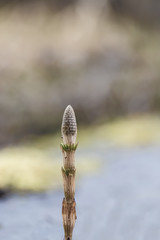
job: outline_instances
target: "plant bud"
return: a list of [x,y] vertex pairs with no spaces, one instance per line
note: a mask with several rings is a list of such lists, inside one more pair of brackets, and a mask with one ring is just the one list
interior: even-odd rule
[[77,126],[75,114],[73,108],[69,105],[68,105],[65,110],[63,115],[62,126],[61,128],[63,140],[64,144],[69,144],[67,145],[74,144],[76,143],[77,131]]

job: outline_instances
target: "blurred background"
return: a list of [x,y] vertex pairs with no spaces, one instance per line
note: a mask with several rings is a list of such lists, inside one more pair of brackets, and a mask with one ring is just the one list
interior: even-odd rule
[[0,238],[7,240],[28,240],[35,239],[44,240],[63,239],[63,232],[61,210],[63,191],[61,172],[62,158],[60,149],[61,135],[60,131],[63,112],[68,103],[72,105],[76,114],[78,125],[78,139],[79,145],[76,155],[77,178],[76,189],[77,213],[78,217],[73,236],[78,240],[82,239],[93,240],[98,238],[113,240],[160,240],[160,234],[159,222],[160,218],[160,176],[159,172],[160,168],[160,120],[159,116],[160,106],[160,2],[156,0],[102,0],[96,1],[92,0],[45,0],[20,1],[16,0],[0,0],[0,213]]

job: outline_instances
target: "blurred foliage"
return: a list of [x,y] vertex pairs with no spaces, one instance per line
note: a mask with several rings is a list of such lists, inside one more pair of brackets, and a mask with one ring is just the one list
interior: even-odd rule
[[140,22],[144,24],[144,23],[150,26],[151,27],[156,26],[160,24],[160,2],[156,0],[140,0],[142,1],[134,0],[135,1],[129,0],[109,0],[110,3],[113,9],[121,15],[129,17],[139,21]]
[[[9,147],[4,149],[0,151],[0,191],[19,192],[23,193],[28,192],[39,192],[51,189],[56,189],[62,187],[62,178],[61,174],[62,158],[58,160],[58,156],[60,158],[48,144],[46,145],[46,138],[42,140],[40,145],[35,141],[35,146],[34,143],[26,144],[21,146],[13,147]],[[99,168],[100,164],[95,157],[90,154],[84,157],[82,156],[76,158],[77,166],[78,170],[77,175],[79,178],[83,173],[83,175],[95,172]],[[53,139],[56,137],[47,137]],[[41,145],[41,148],[36,147]],[[42,146],[44,142],[43,149]]]
[[83,129],[81,130],[80,137],[80,142],[85,145],[97,145],[97,147],[117,146],[117,147],[121,146],[122,147],[138,147],[151,145],[160,144],[160,132],[156,130],[159,129],[160,125],[160,116],[158,115],[135,115],[125,118],[120,118],[116,120],[109,123],[105,123],[98,126],[92,126],[91,128]]
[[[59,144],[59,136],[47,135],[49,136],[40,137],[27,142],[16,147],[9,147],[5,148],[0,151],[0,190],[16,192],[38,192],[62,187],[62,178],[61,174],[62,158],[60,150],[57,152]],[[122,147],[136,147],[160,144],[160,133],[156,130],[160,128],[160,116],[156,115],[136,115],[125,118],[121,118],[111,122],[98,125],[93,125],[89,127],[80,128],[78,135],[81,150],[77,149],[78,153],[76,156],[76,160],[77,174],[78,178],[83,175],[97,172],[101,165],[100,157],[98,150],[111,146]]]
[[29,12],[34,11],[38,8],[42,8],[50,12],[61,10],[67,7],[76,3],[78,1],[74,0],[69,0],[65,1],[61,0],[62,1],[54,0],[44,0],[46,1],[40,0],[27,0],[29,1],[21,0],[0,0],[0,8],[17,8],[22,11]]
[[[78,1],[77,5],[65,8],[61,11],[48,12],[39,2],[39,8],[33,8],[32,11],[12,7],[1,9],[0,14],[0,33],[1,33],[0,44],[1,51],[0,62],[0,145],[21,141],[33,135],[55,132],[60,128],[62,114],[65,107],[70,104],[74,107],[77,117],[79,123],[85,125],[98,122],[101,119],[113,119],[120,116],[134,113],[149,112],[159,112],[160,106],[160,74],[159,69],[160,57],[159,50],[160,32],[149,29],[143,28],[128,20],[124,19],[120,21],[113,17],[108,9],[105,1],[99,5],[94,1],[93,7],[90,1]],[[107,11],[102,11],[105,4]]]
[[12,148],[4,149],[0,154],[1,161],[0,162],[0,189],[7,189],[10,191],[41,191],[47,188],[52,187],[56,187],[58,184],[59,174],[58,172],[59,166],[58,162],[52,162],[47,159],[45,155],[40,151],[34,149],[20,148]]

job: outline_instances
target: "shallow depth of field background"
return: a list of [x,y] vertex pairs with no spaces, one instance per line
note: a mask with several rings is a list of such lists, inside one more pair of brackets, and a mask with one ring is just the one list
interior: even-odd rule
[[128,0],[103,0],[97,1],[71,0],[67,1],[47,0],[22,1],[0,0],[0,238],[7,240],[31,240],[35,239],[44,240],[58,240],[63,239],[63,232],[61,212],[61,205],[63,197],[63,190],[61,173],[62,159],[60,148],[61,136],[60,132],[62,117],[65,108],[69,103],[74,109],[77,117],[79,146],[76,155],[77,178],[76,189],[77,213],[78,217],[74,232],[74,239],[82,239],[93,240],[98,238],[113,240],[160,240],[159,224],[160,220],[160,160],[160,54],[160,3],[155,0],[132,1]]

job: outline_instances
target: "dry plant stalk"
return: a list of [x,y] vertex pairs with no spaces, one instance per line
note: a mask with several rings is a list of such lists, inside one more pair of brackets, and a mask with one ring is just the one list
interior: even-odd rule
[[75,166],[75,153],[77,146],[76,142],[77,132],[77,126],[75,114],[73,109],[70,105],[65,109],[63,117],[61,130],[62,134],[63,142],[61,145],[61,148],[63,156],[63,163],[62,172],[64,187],[64,194],[65,196],[63,200],[62,206],[62,210],[63,224],[65,236],[64,239],[67,240],[72,240],[72,235],[76,219],[76,212],[75,191],[75,175],[76,171]]

